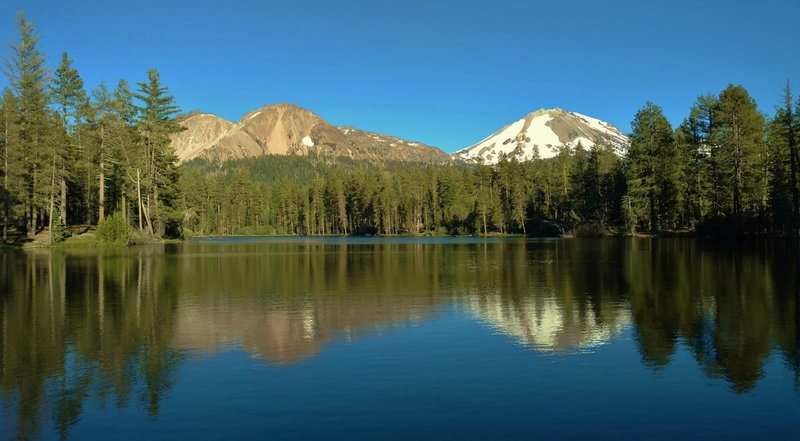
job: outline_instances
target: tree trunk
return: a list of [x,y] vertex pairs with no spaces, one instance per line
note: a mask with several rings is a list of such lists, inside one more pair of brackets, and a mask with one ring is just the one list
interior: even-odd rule
[[147,226],[147,230],[150,236],[154,236],[154,230],[153,225],[150,214],[150,196],[148,195],[144,201],[143,207],[143,212],[145,220]]
[[656,209],[656,200],[653,189],[649,190],[650,210],[650,229],[652,233],[656,233],[659,229],[657,212]]
[[484,236],[487,236],[487,227],[486,214],[486,210],[483,210],[482,212],[482,216],[483,230]]
[[28,190],[29,193],[28,220],[27,237],[33,237],[36,233],[36,220],[34,202],[34,190],[36,187],[36,171],[31,164],[30,166],[32,179],[31,180],[30,188]]
[[104,166],[105,168],[104,159],[105,148],[104,139],[104,127],[100,126],[100,134],[101,142],[100,146],[99,169],[99,174],[98,183],[99,187],[98,192],[98,223],[104,221],[105,211],[105,179]]
[[89,202],[91,199],[91,172],[88,166],[86,168],[86,188],[85,195],[87,208],[85,211],[85,223],[90,224],[91,222],[91,211],[89,206]]
[[[66,160],[61,164],[60,189],[60,203],[59,205],[61,214],[60,219],[62,226],[66,227],[67,223],[67,205],[66,164]],[[66,105],[63,105],[62,112],[64,125],[63,129],[69,138],[68,123],[68,111]],[[68,140],[64,147],[65,154],[69,150],[71,142],[68,137]]]
[[123,191],[121,195],[121,201],[120,206],[121,204],[121,210],[123,217],[127,223],[128,221],[127,204],[125,192]]
[[149,196],[147,199],[147,209],[145,213],[146,217],[146,220],[149,220],[150,235],[156,234],[160,237],[163,235],[161,217],[159,208],[158,189],[154,183],[152,205]]
[[9,211],[9,198],[10,196],[8,188],[9,183],[8,174],[9,169],[8,166],[9,144],[9,122],[8,111],[4,112],[5,119],[4,132],[4,193],[2,194],[3,224],[2,239],[3,243],[7,243],[8,235]]
[[53,153],[51,171],[51,179],[50,194],[49,205],[48,222],[48,226],[49,242],[51,245],[55,243],[53,232],[53,222],[55,199],[55,181],[56,159],[56,154],[54,151]]
[[142,210],[143,206],[142,203],[141,190],[140,175],[140,171],[137,167],[137,179],[136,183],[137,187],[137,197],[138,203],[137,207],[138,215],[138,227],[140,231],[143,229]]
[[66,170],[64,166],[61,167],[62,175],[60,181],[60,206],[61,220],[62,226],[67,226],[67,193],[66,174]]
[[738,220],[740,216],[741,212],[742,186],[741,154],[740,144],[737,135],[736,140],[736,146],[734,152],[734,178],[733,207],[734,217]]

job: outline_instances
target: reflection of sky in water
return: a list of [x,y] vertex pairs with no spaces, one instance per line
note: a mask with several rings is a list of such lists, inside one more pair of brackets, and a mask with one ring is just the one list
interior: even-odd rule
[[96,252],[5,254],[0,262],[2,298],[3,413],[0,440],[38,433],[53,439],[62,429],[74,439],[229,438],[340,439],[460,438],[465,439],[550,437],[584,439],[600,434],[613,439],[744,438],[786,439],[800,417],[797,278],[785,265],[796,267],[796,254],[764,247],[734,253],[688,241],[575,241],[375,239],[338,239],[200,242],[159,248],[140,248],[101,257]]
[[[404,439],[422,437],[469,439],[549,437],[575,439],[600,438],[674,440],[705,434],[711,439],[761,439],[792,439],[800,404],[795,392],[788,388],[779,357],[769,357],[764,368],[767,372],[756,394],[733,394],[724,379],[710,379],[699,374],[692,354],[685,347],[676,351],[668,367],[654,371],[641,365],[632,329],[622,330],[613,340],[589,353],[573,355],[522,350],[511,336],[491,332],[460,307],[444,307],[434,319],[351,341],[335,337],[319,355],[291,365],[268,365],[236,347],[190,360],[182,370],[181,379],[169,393],[157,419],[133,418],[112,414],[99,428],[127,427],[130,431],[119,439],[135,439],[131,434],[148,436],[200,416],[189,432],[222,437],[232,434],[245,440],[267,436],[277,439]],[[74,433],[92,436],[96,429],[82,431],[88,424],[78,424]]]

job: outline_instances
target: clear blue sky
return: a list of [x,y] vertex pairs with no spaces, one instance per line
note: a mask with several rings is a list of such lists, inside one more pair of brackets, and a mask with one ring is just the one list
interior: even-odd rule
[[234,120],[265,103],[292,102],[314,111],[335,125],[349,125],[420,141],[452,151],[478,141],[501,126],[541,107],[560,107],[604,119],[628,132],[634,112],[650,100],[662,106],[673,124],[679,124],[698,95],[719,92],[729,83],[743,84],[757,100],[761,110],[772,115],[787,77],[800,88],[800,0],[666,1],[447,1],[425,0],[385,1],[182,1],[1,0],[0,5],[0,36],[7,57],[9,42],[15,40],[14,15],[21,7],[37,25],[50,69],[54,69],[63,51],[68,51],[89,88],[104,80],[113,86],[120,78],[141,82],[148,68],[156,67],[183,110],[204,110]]

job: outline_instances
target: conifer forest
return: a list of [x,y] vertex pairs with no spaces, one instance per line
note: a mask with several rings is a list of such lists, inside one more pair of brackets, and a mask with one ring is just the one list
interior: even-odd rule
[[656,103],[646,102],[632,117],[629,149],[621,155],[608,146],[564,148],[553,158],[522,161],[502,159],[495,166],[454,160],[438,163],[359,160],[310,154],[303,156],[267,156],[221,162],[196,159],[179,166],[169,137],[180,130],[181,109],[155,68],[133,81],[111,79],[88,91],[68,52],[58,60],[46,60],[40,50],[38,29],[21,13],[17,18],[18,38],[3,53],[9,87],[2,91],[0,118],[2,242],[19,242],[46,230],[52,243],[78,231],[113,221],[141,238],[249,234],[316,235],[480,235],[503,234],[542,235],[695,234],[701,236],[797,236],[800,223],[800,187],[798,183],[800,103],[793,95],[790,83],[774,86],[784,97],[767,112],[759,107],[743,85],[727,85],[717,94],[700,95],[679,125],[673,127]]

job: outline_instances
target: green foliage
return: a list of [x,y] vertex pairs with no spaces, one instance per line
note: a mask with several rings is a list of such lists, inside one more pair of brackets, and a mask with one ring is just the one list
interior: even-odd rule
[[756,104],[744,87],[729,85],[720,95],[717,103],[712,112],[713,121],[712,130],[715,142],[715,153],[720,181],[717,186],[721,194],[719,198],[723,213],[738,222],[749,216],[753,217],[761,215],[766,209],[766,195],[767,187],[766,176],[767,156],[764,134],[765,119],[757,109]]
[[663,227],[674,227],[676,223],[674,215],[679,204],[677,189],[684,178],[678,165],[678,152],[675,146],[672,128],[659,106],[649,102],[638,111],[632,123],[631,143],[627,158],[628,213],[636,218],[636,223],[629,219],[629,224],[651,231],[657,231]]
[[122,213],[118,211],[106,218],[98,224],[96,235],[99,241],[104,244],[125,245],[129,244],[131,241],[131,229],[130,225]]
[[555,157],[520,162],[503,158],[494,166],[454,163],[443,165],[386,161],[359,161],[341,157],[309,156],[268,156],[217,163],[195,160],[178,168],[169,137],[183,129],[176,118],[180,108],[154,68],[133,92],[123,79],[112,92],[104,83],[89,94],[66,52],[50,78],[34,27],[21,13],[16,22],[19,36],[6,59],[9,86],[0,100],[0,144],[3,160],[0,199],[4,241],[13,227],[32,235],[48,228],[54,235],[65,224],[96,224],[109,211],[119,211],[141,232],[141,240],[214,234],[403,235],[446,234],[549,234],[542,232],[604,233],[623,226],[629,231],[714,230],[744,234],[797,235],[800,231],[800,169],[798,105],[788,84],[782,105],[772,119],[766,120],[743,86],[730,85],[718,95],[700,96],[685,119],[674,131],[659,106],[649,102],[634,115],[630,149],[622,158],[598,138],[592,148],[561,146]]
[[[109,211],[121,211],[128,217],[139,220],[138,228],[148,231],[148,236],[179,236],[184,215],[179,206],[178,170],[168,136],[180,130],[173,116],[180,111],[154,68],[147,73],[147,81],[139,84],[139,95],[133,95],[126,81],[120,81],[115,91],[110,91],[104,83],[90,94],[86,93],[82,80],[66,52],[52,76],[48,75],[44,57],[38,47],[39,38],[33,26],[21,12],[17,19],[19,38],[12,45],[6,64],[10,88],[4,91],[0,107],[0,146],[2,150],[2,211],[3,241],[9,238],[9,229],[17,228],[31,236],[49,228],[55,238],[56,229],[68,224],[96,224]],[[134,98],[142,103],[141,107],[135,107]]]
[[795,110],[790,86],[788,81],[785,90],[783,105],[778,109],[776,115],[767,125],[768,167],[770,171],[769,180],[769,197],[771,208],[771,223],[777,229],[787,235],[797,235],[800,227],[800,188],[798,184],[798,176],[800,165],[800,157],[798,153],[798,142],[800,138],[800,133],[798,127],[798,116]]
[[58,217],[53,223],[53,225],[50,231],[51,239],[51,244],[55,244],[63,242],[65,238],[65,232],[59,215]]
[[[618,200],[624,188],[619,158],[608,147],[600,147],[588,155],[593,179],[587,179],[588,188],[559,199],[552,196],[561,185],[559,167],[572,167],[573,153],[566,151],[558,161],[537,159],[526,162],[503,160],[496,166],[459,164],[437,165],[413,163],[380,163],[332,158],[271,156],[222,164],[197,161],[185,165],[181,181],[183,200],[183,228],[197,235],[250,234],[254,231],[268,231],[277,234],[323,235],[332,234],[381,235],[442,235],[527,234],[530,226],[537,225],[531,233],[562,231],[584,222],[610,225],[622,218]],[[591,206],[591,212],[585,219],[576,215],[571,205]],[[559,228],[539,228],[539,220],[549,219]],[[584,185],[576,180],[569,185]],[[316,170],[316,174],[307,174],[308,170]]]
[[85,109],[88,103],[88,99],[84,89],[84,83],[77,71],[72,66],[73,62],[65,51],[62,55],[61,63],[55,72],[52,83],[49,88],[51,99],[61,113],[66,123],[69,123],[68,119],[77,117],[79,112]]

